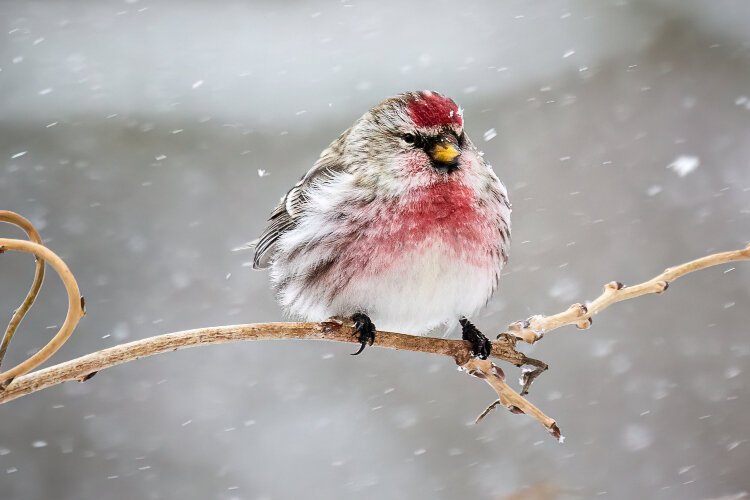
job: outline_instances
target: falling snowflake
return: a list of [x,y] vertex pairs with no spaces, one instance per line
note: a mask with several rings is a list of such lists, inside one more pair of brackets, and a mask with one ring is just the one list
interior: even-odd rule
[[685,155],[681,155],[676,158],[668,167],[674,170],[680,177],[684,177],[689,174],[693,172],[700,164],[700,159],[695,156]]

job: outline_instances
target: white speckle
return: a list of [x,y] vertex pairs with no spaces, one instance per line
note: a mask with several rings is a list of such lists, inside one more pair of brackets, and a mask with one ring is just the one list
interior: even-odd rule
[[57,122],[52,122],[48,124],[47,123],[46,128],[50,128],[55,126],[59,123]]
[[548,400],[552,401],[561,399],[563,395],[560,391],[551,391],[547,397]]
[[38,38],[33,41],[33,45],[37,45],[41,43],[45,40],[43,37],[39,37],[41,38]]
[[395,388],[391,387],[392,388],[388,388],[383,391],[383,394],[387,394],[391,393],[395,391]]
[[172,134],[178,134],[184,131],[184,129],[176,129],[171,131]]
[[497,136],[496,128],[492,128],[484,132],[483,137],[485,141],[489,141],[493,139]]
[[19,64],[19,63],[23,62],[24,59],[23,56],[17,56],[12,59],[12,63],[15,64]]
[[649,196],[654,196],[662,192],[663,188],[659,185],[652,185],[647,189],[646,194]]
[[167,157],[167,156],[162,154],[155,157],[156,160],[159,161],[165,160]]
[[112,334],[116,340],[123,340],[129,336],[129,328],[127,323],[121,322],[114,326]]
[[562,57],[565,58],[567,58],[575,54],[575,50],[571,49],[564,53]]
[[225,277],[225,280],[229,280],[231,277],[231,272],[229,273],[227,273]]
[[690,466],[686,466],[679,469],[678,474],[678,475],[682,475],[686,473],[695,467],[695,465],[688,465]]
[[6,469],[6,473],[9,474],[17,472],[19,470],[15,467],[11,467]]
[[43,448],[47,446],[47,442],[42,440],[37,440],[32,443],[32,447],[35,448]]
[[723,307],[726,309],[730,308],[736,305],[736,303],[734,302],[727,302],[729,303],[725,303]]
[[549,296],[564,301],[571,301],[580,294],[580,286],[575,280],[568,278],[561,278],[554,283],[548,292]]
[[335,355],[332,353],[327,353],[320,356],[322,357],[320,358],[325,360],[334,358]]
[[259,177],[265,177],[271,175],[264,169],[258,169],[257,172]]
[[37,93],[40,95],[45,95],[49,94],[54,90],[51,88],[46,88],[41,90]]
[[724,274],[726,274],[730,272],[735,270],[737,268],[731,267],[733,268],[730,268],[724,271]]
[[738,446],[744,442],[744,440],[742,441],[737,441],[733,442],[728,445],[727,446],[727,451],[731,451],[738,447]]
[[110,337],[112,335],[110,334],[106,334],[101,337],[102,339],[106,339]]
[[202,86],[204,82],[203,80],[198,80],[192,84],[192,88],[195,89],[196,89]]
[[643,425],[631,424],[624,429],[621,436],[621,441],[624,448],[629,451],[639,451],[648,448],[653,442],[653,436],[651,431]]
[[193,421],[194,420],[190,419],[186,421],[181,424],[182,427],[184,427],[192,423]]
[[294,113],[296,114],[294,115],[299,116],[304,114],[308,111],[304,110],[300,110]]
[[421,448],[416,450],[412,453],[416,456],[419,456],[425,454],[427,450],[423,448]]
[[23,156],[27,154],[27,151],[24,151],[17,153],[11,156],[12,159],[15,159]]
[[469,86],[465,88],[464,88],[463,92],[467,94],[470,94],[475,92],[479,89],[478,88],[477,86]]
[[592,356],[599,358],[607,357],[613,352],[614,348],[615,341],[606,339],[596,339],[590,344],[589,349]]
[[625,373],[632,368],[632,363],[626,354],[620,353],[613,358],[610,363],[610,368],[613,375],[620,375]]
[[0,456],[2,456],[10,454],[10,450],[6,448],[0,448]]
[[729,379],[734,378],[741,374],[741,370],[737,367],[727,367],[724,372],[725,378]]
[[562,162],[570,160],[572,158],[569,156],[563,156],[558,159]]
[[697,156],[684,155],[680,155],[667,167],[673,169],[677,173],[679,177],[684,177],[694,171],[700,164],[700,160]]

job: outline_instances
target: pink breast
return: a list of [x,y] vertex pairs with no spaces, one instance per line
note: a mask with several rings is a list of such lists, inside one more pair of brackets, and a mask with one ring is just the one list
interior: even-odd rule
[[445,250],[446,254],[457,259],[456,264],[469,263],[476,265],[492,265],[492,255],[491,240],[496,237],[491,221],[476,204],[475,197],[471,189],[456,181],[446,181],[415,190],[404,199],[394,200],[384,206],[374,207],[372,203],[368,208],[376,211],[367,223],[358,228],[356,236],[341,247],[345,264],[359,267],[361,272],[368,274],[377,274],[397,264],[402,257],[438,244]]

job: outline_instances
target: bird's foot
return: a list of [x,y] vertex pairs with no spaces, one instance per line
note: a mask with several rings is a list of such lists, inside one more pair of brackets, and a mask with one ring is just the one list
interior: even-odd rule
[[483,359],[487,359],[491,353],[492,345],[489,339],[480,331],[466,318],[462,317],[459,321],[462,327],[462,338],[470,342],[471,346],[471,351],[474,356]]
[[360,343],[360,347],[358,351],[351,355],[359,355],[365,348],[368,344],[371,345],[374,343],[376,330],[375,326],[369,317],[363,313],[356,313],[350,317],[354,324],[354,328],[358,336],[358,340]]

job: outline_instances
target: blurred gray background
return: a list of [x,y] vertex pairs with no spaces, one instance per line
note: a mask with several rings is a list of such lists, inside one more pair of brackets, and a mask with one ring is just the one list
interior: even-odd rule
[[[211,325],[282,320],[264,274],[249,271],[250,254],[230,250],[258,235],[273,204],[336,135],[377,101],[398,91],[428,88],[451,94],[465,109],[466,128],[508,187],[513,205],[514,242],[499,293],[476,322],[490,335],[533,313],[551,313],[598,294],[609,279],[635,284],[672,265],[716,251],[738,248],[750,240],[750,8],[746,1],[566,1],[440,2],[48,1],[3,0],[0,4],[0,207],[28,216],[75,273],[88,303],[88,315],[54,361],[160,333]],[[459,373],[448,359],[371,349],[357,359],[349,356],[353,346],[314,342],[241,343],[169,353],[104,371],[85,384],[66,383],[0,407],[0,496],[4,499],[67,499],[504,498],[531,486],[543,498],[740,498],[750,492],[750,264],[710,269],[680,280],[665,295],[619,304],[599,317],[590,331],[559,330],[529,351],[552,366],[532,389],[531,400],[559,421],[567,440],[560,446],[529,418],[498,411],[478,426],[470,423],[494,396],[488,387]],[[52,272],[39,300],[11,347],[8,366],[44,345],[63,319],[67,298]],[[5,323],[24,295],[34,270],[30,256],[10,253],[0,256],[0,313]],[[2,236],[20,236],[19,230],[3,225]]]

